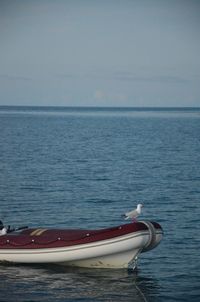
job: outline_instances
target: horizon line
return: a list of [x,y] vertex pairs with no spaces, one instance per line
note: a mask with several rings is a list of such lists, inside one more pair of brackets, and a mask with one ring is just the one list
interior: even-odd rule
[[73,105],[75,106],[69,105],[0,105],[0,108],[7,107],[18,107],[23,108],[21,107],[34,108],[72,108],[77,109],[75,108],[86,109],[151,109],[155,108],[160,109],[171,109],[169,108],[176,109],[182,109],[180,108],[187,109],[192,109],[197,108],[195,109],[200,109],[200,106],[109,106],[87,105]]

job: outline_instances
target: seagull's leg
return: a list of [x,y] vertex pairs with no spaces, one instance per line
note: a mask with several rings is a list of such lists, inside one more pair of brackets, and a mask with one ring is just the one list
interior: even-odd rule
[[137,219],[136,218],[132,218],[131,222],[132,220],[132,223],[136,223],[137,221]]

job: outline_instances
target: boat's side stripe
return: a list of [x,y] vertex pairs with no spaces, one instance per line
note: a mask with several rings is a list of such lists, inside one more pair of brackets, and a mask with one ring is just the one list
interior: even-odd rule
[[38,236],[45,232],[46,231],[48,230],[46,229],[37,229],[35,230],[29,235],[34,236]]
[[87,248],[100,247],[100,246],[109,245],[116,243],[121,242],[143,236],[149,236],[149,233],[145,232],[142,232],[132,233],[124,236],[124,235],[113,238],[108,239],[97,242],[90,243],[77,245],[73,246],[68,246],[53,248],[47,248],[29,249],[20,249],[16,250],[6,249],[0,250],[0,255],[5,254],[18,254],[23,252],[25,254],[38,254],[49,253],[47,254],[58,252],[60,253],[65,252],[74,251]]

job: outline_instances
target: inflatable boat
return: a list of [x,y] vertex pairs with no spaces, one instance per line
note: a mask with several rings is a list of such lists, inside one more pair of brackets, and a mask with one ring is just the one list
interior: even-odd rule
[[20,230],[11,231],[4,235],[0,236],[0,262],[25,263],[53,263],[71,266],[85,267],[104,268],[130,268],[138,257],[140,253],[146,252],[155,248],[161,241],[163,234],[161,226],[157,222],[143,221],[139,221],[134,223],[124,224],[119,226],[96,230],[70,229],[27,228]]

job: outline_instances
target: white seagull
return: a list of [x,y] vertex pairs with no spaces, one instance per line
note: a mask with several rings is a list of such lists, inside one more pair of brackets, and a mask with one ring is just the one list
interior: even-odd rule
[[124,214],[123,217],[126,219],[124,220],[131,219],[133,222],[136,221],[136,217],[137,217],[141,214],[141,210],[143,206],[143,204],[138,204],[136,209],[131,211]]

